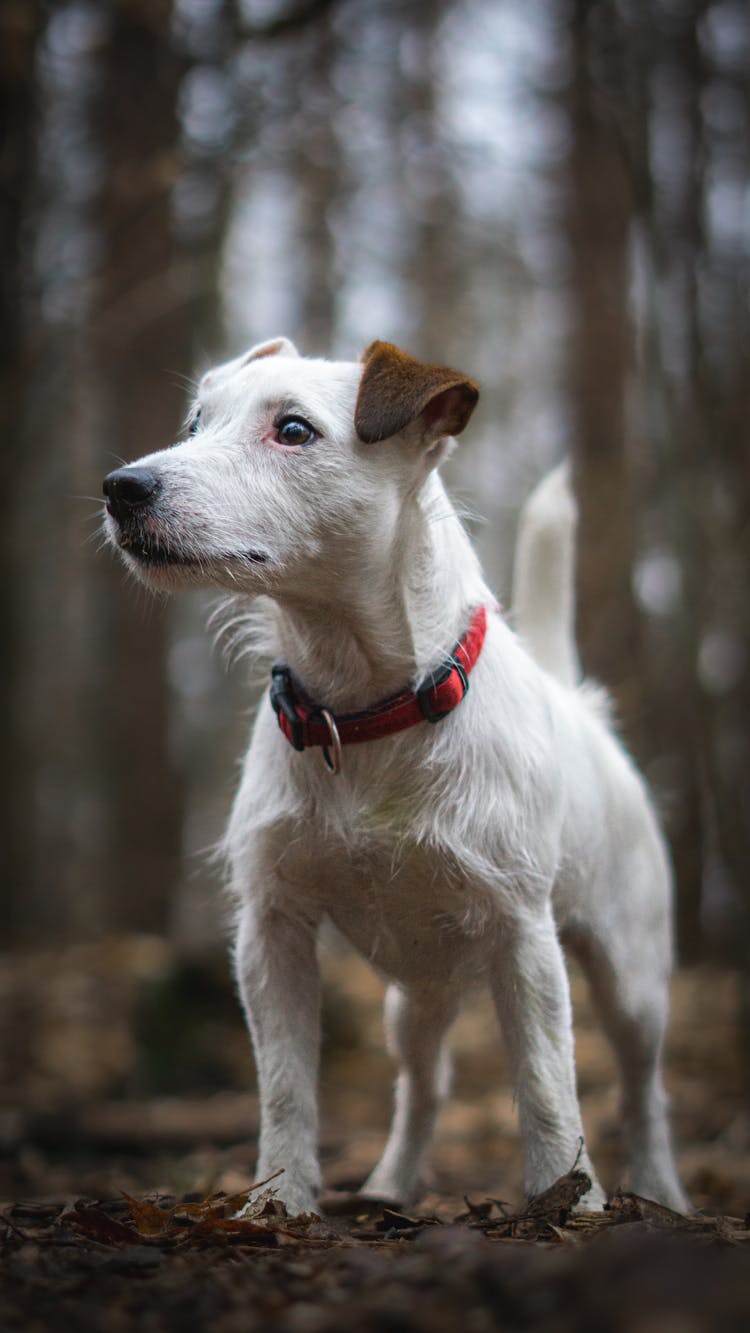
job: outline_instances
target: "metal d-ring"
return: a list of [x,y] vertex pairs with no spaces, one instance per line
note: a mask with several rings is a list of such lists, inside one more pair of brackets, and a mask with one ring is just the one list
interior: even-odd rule
[[342,747],[339,733],[333,716],[327,709],[319,708],[319,713],[326,723],[329,733],[329,743],[333,751],[333,759],[330,755],[328,744],[322,747],[323,759],[328,770],[333,776],[341,770],[342,752]]

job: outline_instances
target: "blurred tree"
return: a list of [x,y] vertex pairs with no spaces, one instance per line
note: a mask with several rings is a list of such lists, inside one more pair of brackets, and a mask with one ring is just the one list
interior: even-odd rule
[[0,696],[3,712],[3,755],[0,764],[0,836],[2,884],[0,895],[0,939],[12,933],[16,918],[16,899],[10,887],[23,882],[31,833],[31,755],[27,752],[22,716],[24,664],[18,627],[24,613],[22,597],[18,584],[20,556],[16,507],[23,474],[27,467],[22,426],[30,353],[27,322],[28,274],[20,259],[27,249],[28,207],[32,193],[35,138],[38,128],[34,75],[36,52],[44,20],[42,4],[16,2],[0,9],[0,234],[0,249],[4,258],[0,271],[0,394],[6,421],[16,423],[5,440],[5,465],[0,483],[0,623],[3,627],[3,641],[0,653]]
[[11,887],[1,910],[16,932],[166,927],[183,877],[185,849],[208,841],[192,816],[213,800],[219,784],[206,750],[239,750],[218,672],[196,683],[197,600],[174,611],[125,587],[120,567],[85,546],[70,495],[97,496],[103,471],[174,438],[182,396],[173,380],[220,344],[216,273],[230,271],[233,338],[289,331],[309,350],[353,351],[372,336],[391,337],[425,356],[478,368],[486,383],[472,441],[456,454],[454,479],[492,520],[483,533],[484,555],[493,568],[518,495],[570,437],[581,499],[581,634],[586,667],[613,688],[628,740],[660,789],[669,790],[684,956],[700,954],[711,937],[738,956],[747,945],[746,889],[750,831],[750,657],[747,318],[750,11],[741,0],[582,0],[543,7],[475,0],[399,5],[396,0],[310,0],[257,4],[223,0],[119,0],[106,7],[70,0],[53,6],[7,3],[0,14],[0,66],[9,132],[2,148],[3,338],[3,403],[17,427],[8,443],[0,526],[6,552],[1,581],[8,742],[2,754],[3,844]]
[[[331,345],[334,326],[337,288],[336,249],[333,231],[335,213],[343,185],[342,169],[335,115],[336,101],[331,87],[336,41],[329,24],[322,18],[305,36],[299,50],[308,68],[304,106],[300,107],[295,118],[296,132],[291,139],[288,169],[298,192],[298,231],[301,286],[299,313],[301,335],[305,346],[314,352]],[[329,6],[322,4],[314,8],[322,12]]]
[[[14,561],[8,636],[14,650],[2,660],[12,673],[10,742],[3,752],[3,781],[8,789],[8,891],[2,896],[7,929],[17,935],[127,928],[166,929],[182,870],[182,804],[169,693],[169,611],[127,587],[120,568],[84,543],[73,499],[82,490],[99,490],[102,475],[120,460],[163,446],[178,434],[183,396],[174,379],[193,364],[196,326],[208,343],[215,341],[218,243],[226,216],[229,181],[214,150],[209,168],[184,141],[179,109],[186,73],[195,62],[186,37],[180,44],[171,2],[140,6],[122,2],[103,13],[72,3],[51,11],[23,7],[27,45],[5,46],[19,75],[5,161],[24,163],[4,225],[17,231],[11,282],[27,294],[25,326],[9,319],[6,334],[20,328],[26,340],[7,373],[17,403],[19,468],[13,470],[13,524],[8,528]],[[233,6],[219,3],[203,14],[201,62],[221,61],[233,39]]]
[[462,212],[455,176],[456,160],[441,135],[437,62],[439,25],[444,12],[428,0],[420,0],[412,5],[407,43],[398,29],[391,35],[398,74],[388,110],[399,182],[406,196],[411,196],[402,264],[418,333],[418,353],[426,359],[442,364],[460,361],[468,319],[469,273],[471,267],[456,220]]
[[[122,3],[115,7],[100,56],[100,77],[91,112],[103,171],[98,195],[93,201],[93,221],[99,233],[100,262],[95,284],[90,335],[85,338],[87,388],[97,403],[97,416],[112,455],[127,458],[161,448],[176,436],[175,395],[166,372],[192,364],[191,320],[186,316],[191,292],[173,225],[172,191],[180,175],[178,97],[185,66],[170,41],[171,0],[159,0],[146,7]],[[110,923],[157,931],[165,928],[180,869],[181,797],[177,769],[169,746],[168,619],[163,603],[144,615],[143,599],[123,583],[121,568],[109,568],[110,595],[100,604],[108,621],[95,704],[99,720],[101,774],[109,789],[111,827],[106,886]]]
[[572,67],[568,92],[571,127],[571,149],[568,167],[567,229],[570,249],[571,331],[568,376],[580,517],[578,541],[579,641],[585,671],[613,687],[629,738],[636,743],[642,708],[637,670],[640,625],[630,585],[635,543],[633,527],[634,501],[625,412],[633,333],[628,305],[628,252],[632,203],[627,175],[609,105],[621,92],[617,54],[620,36],[614,7],[578,0],[571,13]]
[[[669,782],[673,784],[669,825],[678,894],[678,935],[680,954],[685,962],[699,957],[706,950],[704,909],[712,818],[707,806],[703,767],[705,695],[698,675],[699,644],[705,623],[707,585],[710,580],[697,513],[706,514],[710,501],[700,484],[701,457],[715,448],[713,427],[700,406],[701,356],[692,309],[700,265],[702,194],[706,184],[700,108],[706,76],[697,28],[708,6],[697,0],[677,15],[655,12],[648,32],[641,17],[633,14],[625,37],[633,101],[644,121],[633,130],[625,121],[622,132],[623,156],[630,169],[639,221],[646,244],[647,283],[669,288],[679,267],[681,294],[668,320],[650,299],[642,322],[641,392],[651,407],[640,414],[649,434],[641,442],[650,470],[651,519],[642,532],[643,556],[655,548],[678,573],[680,588],[671,611],[672,634],[664,641],[654,625],[644,663],[645,684],[650,702],[650,756],[669,756]],[[658,139],[658,86],[664,76],[680,87],[681,121],[672,128],[674,158],[668,168],[654,147]],[[688,351],[675,379],[669,366],[678,343]]]
[[573,136],[569,184],[574,329],[570,379],[582,514],[580,551],[582,648],[586,667],[613,688],[626,736],[669,800],[669,828],[676,868],[681,956],[694,959],[711,946],[748,961],[747,863],[750,852],[750,719],[747,664],[750,659],[750,616],[742,594],[750,571],[748,464],[748,232],[741,220],[750,156],[750,89],[746,61],[750,45],[750,14],[729,0],[623,6],[577,2],[571,20],[573,62],[569,90]]

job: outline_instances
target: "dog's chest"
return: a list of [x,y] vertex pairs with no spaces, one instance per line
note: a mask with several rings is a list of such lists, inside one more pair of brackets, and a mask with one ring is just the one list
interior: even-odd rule
[[443,852],[408,840],[371,834],[352,845],[334,838],[317,848],[315,890],[318,906],[363,956],[394,979],[412,983],[449,977],[466,970],[475,974],[486,949],[493,910],[489,895],[478,889]]

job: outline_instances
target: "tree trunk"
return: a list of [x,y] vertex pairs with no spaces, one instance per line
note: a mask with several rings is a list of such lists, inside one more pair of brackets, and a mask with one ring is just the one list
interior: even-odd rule
[[0,888],[0,940],[8,943],[22,931],[28,897],[33,838],[33,784],[23,711],[26,672],[22,629],[24,609],[20,579],[21,535],[16,518],[18,498],[29,464],[25,431],[25,393],[30,371],[31,353],[25,310],[27,277],[21,257],[28,254],[24,239],[30,224],[37,127],[37,106],[34,68],[39,37],[44,21],[41,4],[32,3],[0,9],[0,122],[4,128],[0,155],[0,305],[0,397],[5,415],[4,466],[0,480],[0,622],[3,642],[0,651],[0,695],[4,712],[2,756],[0,763],[0,840],[2,872]]
[[[97,401],[102,475],[120,458],[131,459],[168,445],[178,434],[182,403],[173,377],[191,366],[190,269],[183,264],[173,228],[170,192],[179,172],[179,130],[176,111],[182,66],[170,43],[170,3],[147,6],[117,5],[103,54],[100,99],[95,115],[105,172],[95,215],[100,227],[102,262],[96,285],[94,318],[87,347],[86,389]],[[99,723],[100,759],[110,803],[109,862],[106,869],[109,925],[158,931],[166,927],[180,872],[182,794],[169,735],[168,638],[169,608],[165,602],[149,602],[113,562],[100,573],[100,611],[105,629],[99,640],[103,666],[93,702]]]

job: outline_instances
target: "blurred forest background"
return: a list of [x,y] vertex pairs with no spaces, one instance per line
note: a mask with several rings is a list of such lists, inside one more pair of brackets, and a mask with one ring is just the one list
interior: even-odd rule
[[225,937],[219,878],[206,855],[222,829],[249,723],[248,664],[226,671],[204,628],[211,599],[152,600],[127,581],[111,552],[100,550],[100,479],[114,465],[179,438],[190,376],[253,341],[285,332],[306,352],[354,357],[376,336],[464,370],[482,382],[481,405],[448,470],[499,596],[507,601],[516,511],[537,478],[566,452],[573,456],[581,511],[579,626],[584,667],[612,689],[623,732],[661,802],[677,868],[680,959],[748,973],[750,946],[750,7],[741,0],[72,0],[4,0],[0,13],[3,142],[0,154],[1,378],[6,440],[0,503],[3,746],[0,750],[3,977],[30,964],[11,1077],[22,1079],[34,977],[54,974],[63,949],[132,937],[154,943],[133,966],[158,975],[159,939],[184,958]]

